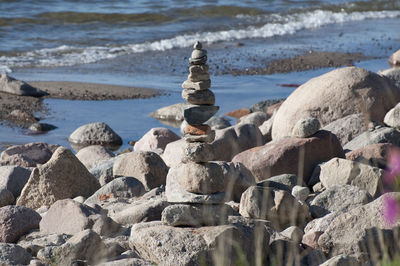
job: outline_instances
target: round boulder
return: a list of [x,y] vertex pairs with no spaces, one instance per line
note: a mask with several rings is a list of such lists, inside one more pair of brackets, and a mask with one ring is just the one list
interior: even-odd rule
[[308,118],[303,118],[297,121],[292,131],[292,135],[296,137],[305,138],[311,136],[316,133],[319,129],[320,128],[320,124],[317,118],[310,117]]
[[296,122],[303,117],[314,117],[318,119],[322,126],[345,116],[356,113],[367,113],[374,121],[382,122],[385,115],[396,103],[400,101],[400,92],[390,80],[377,74],[358,67],[346,67],[331,71],[321,76],[312,79],[296,89],[284,102],[278,110],[275,117],[272,130],[272,139],[279,139],[290,135]]
[[106,123],[100,122],[95,122],[97,123],[92,123],[84,125],[75,130],[69,137],[69,141],[72,147],[75,151],[79,151],[81,148],[92,145],[101,145],[106,147],[113,151],[118,149],[122,145],[122,141],[121,137],[110,128]]
[[391,55],[391,56],[388,61],[391,66],[395,67],[399,67],[400,65],[400,50],[397,51]]

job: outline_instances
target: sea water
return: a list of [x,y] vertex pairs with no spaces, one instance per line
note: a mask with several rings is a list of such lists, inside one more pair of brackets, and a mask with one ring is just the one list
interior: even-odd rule
[[68,146],[67,138],[72,131],[81,125],[92,122],[101,121],[108,123],[123,138],[125,145],[130,140],[136,140],[152,127],[163,126],[178,130],[162,124],[147,114],[163,106],[180,102],[181,83],[187,78],[188,59],[195,41],[200,40],[208,51],[212,88],[216,95],[216,103],[221,108],[218,116],[237,108],[248,107],[261,100],[288,96],[294,88],[282,87],[278,84],[301,84],[332,69],[323,69],[296,73],[250,76],[231,76],[230,70],[266,66],[270,60],[290,57],[299,54],[316,51],[360,53],[375,59],[356,64],[374,71],[389,67],[386,62],[391,53],[400,48],[400,1],[394,0],[370,1],[308,1],[304,0],[248,1],[209,1],[205,0],[189,1],[74,1],[11,1],[0,1],[0,71],[25,81],[75,81],[155,88],[166,91],[167,95],[152,99],[92,102],[46,99],[45,102],[51,111],[50,115],[42,115],[43,122],[54,124],[59,128],[40,136],[26,136],[24,130],[0,127],[0,143],[16,144],[37,141],[44,141]]

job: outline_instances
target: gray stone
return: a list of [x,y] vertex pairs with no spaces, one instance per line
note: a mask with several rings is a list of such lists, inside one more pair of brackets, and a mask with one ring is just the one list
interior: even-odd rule
[[154,266],[154,263],[150,261],[137,258],[126,258],[124,259],[115,260],[113,261],[103,262],[99,264],[96,265],[98,266]]
[[189,67],[189,72],[192,74],[204,74],[208,73],[209,69],[209,66],[207,65],[192,65],[190,66]]
[[195,162],[199,163],[211,161],[215,158],[214,157],[213,150],[211,145],[207,143],[197,142],[187,142],[186,145],[184,152],[184,156],[183,161],[186,162]]
[[30,125],[28,129],[34,132],[47,132],[53,130],[57,128],[58,127],[50,124],[38,122]]
[[390,143],[400,147],[400,132],[392,128],[386,127],[381,127],[371,131],[367,131],[361,134],[345,145],[342,149],[353,150],[360,149],[372,144],[385,143]]
[[271,188],[265,187],[251,186],[243,193],[240,202],[240,209],[239,211],[242,216],[259,219],[267,219],[277,228],[286,228],[287,225],[297,225],[302,226],[309,217],[309,213],[307,205],[299,201],[287,192],[282,190],[275,190]]
[[86,168],[73,154],[70,150],[60,146],[54,153],[51,159],[45,164],[33,170],[27,183],[24,187],[17,201],[17,205],[22,205],[36,209],[44,205],[49,206],[60,199],[71,198],[78,196],[82,196],[87,197],[93,194],[100,186],[97,180],[90,174]]
[[12,94],[24,96],[30,96],[39,97],[43,96],[48,95],[48,93],[39,89],[36,88],[24,82],[11,77],[5,74],[0,74],[0,91]]
[[91,145],[81,149],[76,153],[76,157],[84,164],[87,169],[91,169],[99,165],[115,156],[110,150],[103,146],[97,145]]
[[134,225],[131,230],[131,235],[129,240],[131,248],[137,250],[140,256],[145,259],[152,261],[156,264],[169,265],[232,265],[240,258],[245,260],[251,265],[256,265],[255,258],[264,255],[268,252],[269,235],[266,231],[264,226],[259,228],[242,225],[230,225],[210,226],[195,228],[187,228],[173,227],[164,225],[160,222],[148,222]]
[[[215,131],[213,130],[211,130],[209,134],[203,135],[196,135],[184,134],[183,139],[187,142],[199,142],[210,143],[215,140]],[[165,158],[164,156],[163,158]]]
[[357,259],[352,256],[346,255],[341,254],[333,257],[321,264],[319,265],[322,266],[361,266],[362,264],[357,261]]
[[272,139],[272,127],[274,118],[274,114],[271,118],[263,122],[259,127],[259,129],[262,134],[264,138],[265,143],[270,142]]
[[175,175],[179,177],[178,181],[181,187],[188,192],[205,195],[206,194],[211,194],[225,191],[226,186],[224,176],[220,165],[214,162],[204,163],[201,164],[189,162],[189,163],[179,165],[173,169]]
[[161,212],[170,204],[166,200],[160,199],[150,200],[143,201],[139,203],[135,203],[131,204],[128,208],[125,208],[119,212],[111,216],[113,220],[121,224],[126,225],[140,223],[140,222],[159,221],[161,220]]
[[400,65],[400,50],[397,50],[396,52],[391,55],[388,61],[391,66],[394,67],[399,67]]
[[190,104],[199,105],[214,105],[215,103],[215,96],[213,92],[211,90],[207,89],[202,90],[190,89],[183,89],[182,94],[182,98]]
[[215,160],[227,161],[231,161],[234,156],[239,153],[246,150],[254,147],[264,145],[264,140],[259,128],[252,124],[239,124],[227,128],[215,131],[216,133],[215,140],[211,143],[214,149]]
[[226,117],[224,116],[220,116],[218,117],[214,116],[204,123],[210,126],[212,130],[223,129],[231,126],[230,120]]
[[321,76],[312,79],[297,88],[282,104],[276,114],[272,131],[272,139],[279,139],[289,135],[293,127],[298,120],[303,117],[314,117],[318,119],[323,126],[351,114],[362,113],[367,113],[372,121],[382,122],[385,115],[395,104],[400,101],[400,90],[389,80],[374,73],[358,67],[346,67],[333,70]]
[[255,103],[257,104],[253,104],[250,108],[251,112],[262,112],[266,113],[269,106],[271,106],[278,103],[282,102],[285,99],[267,99],[269,100],[265,100]]
[[117,156],[103,162],[97,166],[90,169],[90,173],[98,180],[99,180],[101,176],[105,175],[106,176],[113,176],[113,166],[116,159],[120,157],[118,156]]
[[168,202],[175,203],[193,203],[216,204],[225,202],[226,194],[223,192],[203,195],[189,192],[181,184],[181,177],[180,175],[183,170],[186,167],[178,165],[178,166],[170,168],[166,180],[166,189],[165,191]]
[[167,166],[159,155],[153,152],[145,151],[141,151],[137,152],[132,152],[128,153],[124,156],[118,158],[115,162],[113,168],[113,175],[129,176],[134,177],[142,183],[146,190],[150,190],[161,185],[165,184],[166,176],[168,172],[168,168]]
[[264,112],[255,112],[244,116],[240,117],[237,123],[240,124],[253,124],[257,127],[261,126],[262,124],[270,118],[270,116]]
[[72,236],[65,234],[43,234],[38,231],[34,231],[30,233],[21,237],[17,244],[19,245],[28,251],[34,256],[36,256],[38,251],[43,248],[47,246],[58,246],[63,244]]
[[390,79],[394,82],[396,86],[400,88],[400,68],[398,67],[394,67],[396,68],[392,68],[382,71],[380,71],[377,73]]
[[313,117],[309,117],[307,118],[303,118],[297,121],[292,130],[292,136],[303,138],[309,137],[315,134],[320,128],[320,123],[318,119]]
[[191,55],[191,59],[198,59],[202,58],[207,55],[207,51],[203,49],[200,48],[198,49],[193,50]]
[[343,146],[367,130],[369,119],[364,113],[359,113],[357,114],[351,114],[344,117],[336,120],[323,127],[324,130],[330,131],[337,136]]
[[0,189],[0,207],[1,207],[14,204],[15,200],[15,198],[12,193],[12,192],[6,189]]
[[129,177],[123,176],[125,177],[120,177],[116,178],[103,186],[85,201],[85,204],[99,204],[102,200],[112,198],[127,198],[138,197],[144,194],[146,190],[141,182],[137,179],[133,177]]
[[27,143],[29,144],[11,146],[1,153],[0,160],[0,165],[16,165],[24,167],[35,167],[39,164],[43,164],[47,162],[51,157],[53,153],[60,145],[52,145],[45,143],[38,142],[40,143]]
[[150,116],[157,119],[162,120],[169,120],[182,121],[183,119],[183,110],[186,105],[185,103],[179,103],[164,107],[163,107],[159,109],[154,112],[150,113]]
[[0,264],[3,265],[25,265],[29,264],[30,261],[32,256],[25,249],[18,245],[6,243],[0,243]]
[[[329,220],[328,225],[322,232],[317,241],[318,248],[331,256],[342,254],[350,255],[353,254],[363,254],[371,256],[370,259],[377,259],[381,256],[387,247],[389,254],[399,253],[399,243],[393,233],[397,231],[400,225],[400,220],[396,219],[395,224],[389,225],[386,220],[382,217],[382,213],[383,207],[386,201],[386,197],[389,196],[397,198],[400,193],[396,193],[386,194],[367,204],[333,216],[333,218],[327,217]],[[385,247],[384,249],[381,243],[384,243]],[[321,220],[325,220],[324,216]]]
[[71,265],[75,261],[79,260],[84,261],[91,265],[94,265],[106,259],[107,251],[105,244],[102,241],[99,235],[92,230],[88,229],[80,232],[76,234],[71,238],[67,242],[60,246],[49,246],[42,249],[38,252],[37,256],[40,260],[45,262],[49,264],[62,265]]
[[189,105],[184,108],[183,114],[184,118],[189,124],[194,125],[198,125],[202,124],[208,120],[214,115],[218,112],[219,108],[218,106],[195,105]]
[[40,222],[40,231],[45,234],[73,234],[83,231],[81,230],[91,229],[101,235],[108,235],[120,230],[120,226],[111,219],[98,211],[88,206],[75,201],[71,199],[66,199],[64,200],[60,200],[54,203],[45,214]]
[[389,111],[385,116],[384,119],[384,123],[389,126],[395,128],[400,128],[400,104],[397,104],[395,107],[390,110]]
[[30,170],[19,166],[1,166],[0,169],[0,189],[6,189],[10,191],[14,197],[15,198],[17,198],[20,194],[23,188],[27,182],[30,176],[31,172]]
[[257,181],[257,186],[265,187],[269,187],[281,190],[284,190],[290,193],[291,193],[293,189],[296,185],[305,186],[304,181],[300,178],[297,177],[297,175],[291,174],[284,174],[280,175],[274,176],[262,181],[258,182]]
[[339,185],[337,186],[333,186],[319,194],[314,198],[310,204],[310,210],[313,217],[321,217],[331,212],[341,211],[345,212],[357,207],[364,205],[372,201],[371,195],[366,191],[359,188],[355,186],[349,185]]
[[[164,152],[161,156],[161,157],[165,163],[168,167],[173,167],[178,165],[183,162],[182,161],[184,156],[184,151],[186,146],[186,142],[187,140],[185,136],[185,139],[181,139],[170,143],[168,144],[167,145]],[[199,141],[196,139],[192,141]],[[198,136],[193,136],[196,137],[200,137]],[[190,138],[192,137],[191,135]]]
[[198,74],[190,73],[188,76],[188,80],[193,82],[197,82],[206,80],[210,80],[210,75],[207,73],[202,74]]
[[299,186],[297,185],[293,187],[291,194],[297,199],[303,201],[305,201],[310,193],[309,188],[307,187]]
[[153,128],[150,130],[140,139],[135,143],[134,148],[135,151],[159,151],[159,149],[162,153],[164,151],[167,144],[176,140],[180,139],[178,135],[177,135],[172,131],[170,129],[158,127],[159,128]]
[[73,149],[77,151],[82,148],[87,146],[94,145],[101,145],[106,147],[113,151],[118,149],[122,144],[122,140],[120,136],[105,123],[101,122],[95,122],[97,123],[92,123],[81,126],[74,131],[69,137],[68,139]]
[[186,89],[205,90],[210,88],[211,86],[211,80],[206,80],[197,82],[193,82],[189,80],[187,80],[182,83],[182,88],[185,89]]
[[333,158],[325,163],[321,165],[320,179],[324,187],[330,188],[336,185],[344,185],[348,184],[351,185],[356,186],[369,192],[373,196],[377,196],[381,191],[381,179],[383,175],[384,171],[381,169],[364,164],[355,162],[348,160],[337,158]]
[[236,214],[231,207],[227,205],[209,205],[177,204],[166,207],[163,211],[161,220],[164,224],[172,226],[192,226],[196,227],[203,226],[208,226],[226,224],[229,216]]
[[295,226],[291,226],[285,229],[285,230],[281,232],[282,235],[292,240],[297,243],[301,243],[302,238],[304,234],[304,233],[299,227]]
[[11,205],[0,208],[0,242],[15,243],[22,236],[31,230],[39,228],[39,223],[42,218],[38,213],[31,209],[23,206],[17,206]]

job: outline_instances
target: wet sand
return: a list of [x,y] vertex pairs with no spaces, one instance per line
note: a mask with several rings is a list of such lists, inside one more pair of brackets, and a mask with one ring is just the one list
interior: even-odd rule
[[[160,96],[166,93],[162,91],[154,89],[140,88],[101,84],[74,82],[56,82],[50,81],[48,82],[43,81],[39,82],[27,82],[31,85],[42,90],[47,92],[50,95],[39,98],[27,96],[19,96],[0,92],[0,124],[11,126],[27,127],[33,122],[33,118],[35,115],[38,121],[41,117],[51,113],[43,102],[43,99],[48,98],[58,99],[79,100],[111,100],[134,99],[143,99]],[[27,114],[26,116],[19,116],[15,117],[10,115],[13,110],[20,110]],[[26,118],[28,114],[31,118]]]
[[332,67],[351,66],[355,63],[363,60],[374,59],[359,53],[351,53],[329,52],[310,52],[290,58],[280,59],[270,61],[265,67],[261,67],[241,69],[231,69],[223,74],[242,75],[264,75],[278,73],[283,73],[304,71]]

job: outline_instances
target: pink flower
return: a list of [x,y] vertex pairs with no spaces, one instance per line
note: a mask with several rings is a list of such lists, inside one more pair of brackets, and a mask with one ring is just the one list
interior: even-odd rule
[[383,216],[388,225],[394,225],[399,217],[400,211],[400,206],[398,200],[391,195],[390,194],[386,194],[385,198],[384,196],[383,212]]
[[389,153],[388,158],[388,163],[387,168],[383,176],[383,180],[385,184],[390,185],[395,185],[396,178],[397,179],[400,175],[400,150],[397,148],[392,148]]

